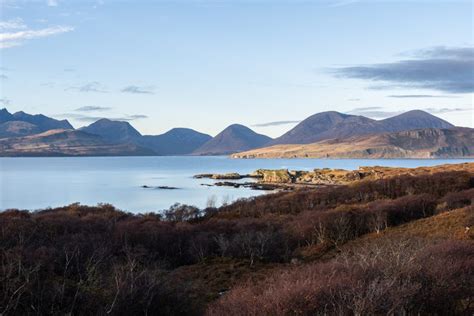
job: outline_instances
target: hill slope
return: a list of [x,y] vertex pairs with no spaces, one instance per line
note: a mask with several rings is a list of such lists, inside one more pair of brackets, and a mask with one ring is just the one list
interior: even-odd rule
[[280,144],[307,144],[316,142],[321,140],[339,138],[347,138],[355,136],[389,132],[395,132],[407,130],[426,128],[451,128],[455,126],[424,111],[413,110],[394,117],[378,121],[366,117],[344,114],[332,111],[319,113],[309,117],[300,123],[291,130],[280,137],[271,142],[271,145]]
[[55,129],[74,129],[72,125],[66,120],[57,120],[46,116],[41,114],[31,115],[21,111],[13,114],[13,119],[11,120],[18,121],[27,122],[31,124],[36,125],[41,131],[45,131]]
[[134,144],[110,144],[106,142],[99,136],[76,130],[51,130],[46,132],[39,134],[22,137],[16,137],[0,139],[0,156],[116,156],[139,155],[150,155],[154,153],[151,150],[140,147]]
[[309,158],[451,158],[474,157],[474,129],[466,128],[454,128],[452,129],[424,129],[353,137],[348,139],[336,139],[320,141],[312,144],[294,145],[278,145],[244,152],[232,155],[236,158],[292,158],[296,157]]
[[122,121],[114,121],[107,119],[101,119],[87,126],[79,129],[90,134],[100,135],[106,142],[116,143],[131,142],[142,136],[130,123]]
[[72,125],[66,120],[57,120],[41,114],[33,115],[21,111],[13,114],[9,113],[7,109],[0,109],[0,138],[21,136],[32,135],[54,129],[74,129]]
[[35,125],[27,122],[19,121],[9,121],[4,123],[0,124],[0,138],[15,137],[20,136],[24,136],[36,134],[42,131]]
[[148,135],[142,136],[139,140],[135,141],[142,146],[149,148],[159,155],[185,155],[191,153],[213,138],[210,135],[204,134],[188,128],[174,128],[163,134],[154,136]]
[[248,150],[264,146],[271,141],[270,137],[256,133],[247,127],[237,124],[229,126],[216,136],[207,142],[202,146],[192,153],[196,155],[224,155],[246,150]]

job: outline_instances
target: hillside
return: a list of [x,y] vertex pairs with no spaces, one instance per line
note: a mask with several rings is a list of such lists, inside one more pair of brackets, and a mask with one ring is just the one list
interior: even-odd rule
[[19,121],[7,121],[7,122],[0,124],[0,138],[14,137],[31,135],[36,134],[42,131],[35,125],[27,122]]
[[31,135],[55,129],[74,129],[70,123],[66,120],[57,120],[41,114],[33,115],[21,111],[13,114],[9,113],[7,109],[0,109],[0,138],[2,138]]
[[110,144],[106,142],[99,136],[76,130],[52,130],[39,134],[22,137],[17,137],[0,139],[0,156],[117,156],[140,155],[152,155],[153,151],[138,146],[134,144]]
[[28,114],[22,111],[20,111],[13,114],[13,120],[18,121],[27,122],[37,126],[41,131],[45,131],[55,129],[74,129],[72,125],[66,120],[57,120],[46,116],[42,114],[38,114],[34,115]]
[[154,136],[150,135],[146,135],[139,138],[136,142],[141,146],[149,148],[159,155],[186,155],[191,153],[213,138],[210,135],[204,134],[188,128],[174,128],[163,134]]
[[319,113],[309,117],[283,135],[270,142],[271,145],[282,144],[303,144],[314,143],[322,140],[340,138],[348,138],[356,136],[374,134],[388,132],[393,132],[416,129],[431,128],[451,128],[455,126],[424,111],[414,110],[386,119],[378,121],[366,117],[344,114],[332,111]]
[[195,155],[224,155],[246,150],[257,148],[264,146],[271,141],[270,137],[256,133],[247,127],[237,124],[229,126],[216,136],[208,141],[192,153]]
[[100,135],[105,141],[113,143],[133,142],[142,135],[129,123],[122,121],[113,121],[105,118],[97,121],[87,126],[79,129],[90,134]]
[[474,129],[464,128],[454,128],[452,129],[426,129],[406,131],[354,137],[346,139],[334,139],[317,142],[312,144],[294,145],[277,145],[239,153],[232,155],[233,158],[459,158],[474,157]]

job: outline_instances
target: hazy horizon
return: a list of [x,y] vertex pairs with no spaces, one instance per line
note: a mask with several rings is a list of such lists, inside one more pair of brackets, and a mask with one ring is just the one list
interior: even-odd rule
[[175,127],[187,127],[213,136],[232,123],[243,124],[262,134],[274,137],[279,136],[310,115],[329,110],[381,119],[414,109],[426,111],[459,126],[474,127],[473,108],[474,74],[473,3],[469,1],[406,1],[402,2],[346,1],[227,0],[213,1],[77,1],[55,0],[33,1],[1,0],[0,39],[0,108],[5,107],[11,112],[22,111],[34,114],[40,113],[59,119],[68,119],[76,129],[103,117],[128,121],[143,134],[161,134]]

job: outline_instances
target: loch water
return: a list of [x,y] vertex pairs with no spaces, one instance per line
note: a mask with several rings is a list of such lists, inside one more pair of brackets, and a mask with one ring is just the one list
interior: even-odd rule
[[[222,173],[237,172],[242,174],[249,173],[261,168],[270,169],[311,170],[315,168],[333,168],[356,169],[360,166],[376,166],[409,167],[430,166],[448,163],[458,163],[474,160],[389,159],[385,160],[363,159],[232,159],[224,157],[165,156],[167,157],[90,157],[0,158],[0,211],[12,208],[34,210],[62,206],[77,202],[87,205],[95,205],[99,203],[109,203],[123,210],[136,213],[147,212],[158,212],[176,203],[188,204],[203,208],[212,200],[218,206],[223,203],[231,202],[239,198],[245,198],[268,193],[245,188],[219,187],[203,185],[214,183],[209,179],[194,179],[193,175],[204,173]],[[176,187],[176,190],[145,188],[141,186],[157,187],[161,186]]]

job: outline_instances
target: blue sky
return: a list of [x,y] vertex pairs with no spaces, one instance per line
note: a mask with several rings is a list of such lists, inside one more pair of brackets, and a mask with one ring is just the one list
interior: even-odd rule
[[1,103],[12,112],[22,110],[31,113],[41,113],[58,118],[68,118],[75,127],[86,125],[97,118],[105,117],[128,120],[143,134],[159,134],[173,127],[188,127],[214,135],[231,123],[240,123],[273,137],[280,135],[308,116],[318,112],[330,110],[365,115],[378,119],[413,109],[424,109],[458,125],[474,127],[473,109],[474,73],[473,1],[289,1],[253,0],[97,1],[69,1],[65,0],[25,1],[1,0],[0,47]]

